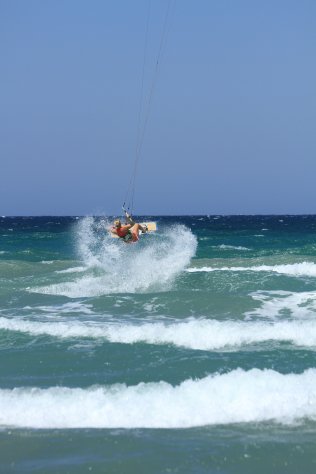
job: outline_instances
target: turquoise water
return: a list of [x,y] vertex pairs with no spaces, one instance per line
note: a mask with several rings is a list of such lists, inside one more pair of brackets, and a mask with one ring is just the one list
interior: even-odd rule
[[315,472],[316,416],[316,216],[188,216],[184,217],[158,217],[158,234],[144,236],[137,245],[129,246],[107,236],[108,221],[103,218],[83,217],[0,218],[0,472],[81,473],[85,472],[114,473],[192,473]]

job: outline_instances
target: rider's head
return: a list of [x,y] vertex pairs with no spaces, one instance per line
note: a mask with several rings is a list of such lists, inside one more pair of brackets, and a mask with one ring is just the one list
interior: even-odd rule
[[114,225],[116,228],[120,228],[121,227],[121,223],[119,219],[118,219],[114,221]]

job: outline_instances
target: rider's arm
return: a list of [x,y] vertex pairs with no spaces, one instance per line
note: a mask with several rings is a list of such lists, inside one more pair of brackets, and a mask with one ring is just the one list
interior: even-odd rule
[[135,224],[134,220],[133,220],[131,215],[129,215],[126,211],[125,213],[126,217],[128,221],[130,224],[130,226],[133,226]]

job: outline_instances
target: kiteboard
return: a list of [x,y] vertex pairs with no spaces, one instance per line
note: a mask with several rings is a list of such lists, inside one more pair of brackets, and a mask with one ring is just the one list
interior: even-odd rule
[[[157,230],[157,226],[156,222],[141,222],[140,225],[145,226],[147,226],[148,231],[144,233],[141,230],[139,231],[139,235],[143,235],[155,232]],[[118,235],[114,234],[115,233],[110,232],[110,235],[115,238],[119,238]]]

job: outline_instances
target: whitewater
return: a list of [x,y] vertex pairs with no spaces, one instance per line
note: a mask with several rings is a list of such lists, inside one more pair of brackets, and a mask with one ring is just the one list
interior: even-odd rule
[[87,389],[58,387],[43,389],[36,388],[5,390],[0,390],[0,405],[2,409],[1,423],[12,427],[53,428],[186,428],[198,426],[247,422],[257,422],[270,420],[289,424],[305,419],[316,420],[316,369],[310,369],[299,375],[283,375],[271,370],[261,371],[256,369],[246,372],[239,369],[223,375],[209,376],[201,380],[186,380],[176,387],[164,382],[147,384],[141,383],[136,386],[116,385],[112,387],[91,387]]

